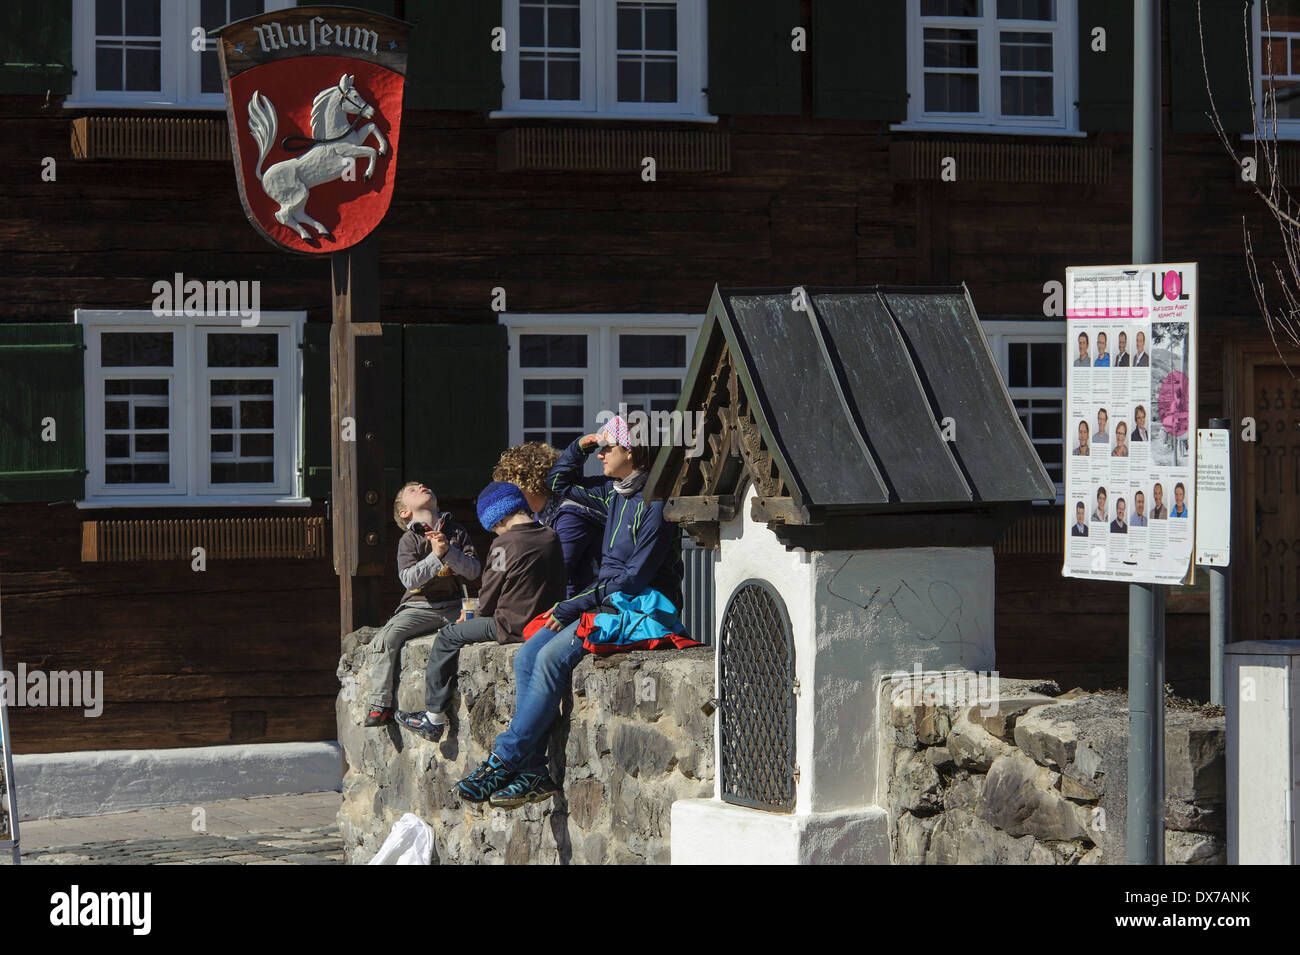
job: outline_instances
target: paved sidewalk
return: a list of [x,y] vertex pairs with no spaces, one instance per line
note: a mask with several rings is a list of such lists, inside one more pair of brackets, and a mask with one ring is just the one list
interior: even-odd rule
[[[342,798],[338,792],[245,799],[80,818],[31,821],[19,826],[25,864],[344,864],[343,847],[335,819]],[[0,864],[10,864],[5,852]]]

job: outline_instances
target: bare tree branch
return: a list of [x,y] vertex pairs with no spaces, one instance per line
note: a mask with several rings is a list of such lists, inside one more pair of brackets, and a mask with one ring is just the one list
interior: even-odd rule
[[[1253,136],[1250,156],[1238,151],[1223,124],[1216,104],[1210,77],[1201,4],[1198,0],[1197,8],[1202,64],[1210,108],[1207,114],[1212,127],[1235,166],[1235,173],[1247,181],[1272,216],[1280,234],[1286,264],[1270,263],[1280,291],[1280,309],[1275,312],[1269,305],[1267,292],[1257,263],[1250,231],[1243,215],[1243,243],[1247,264],[1247,273],[1259,308],[1280,357],[1282,353],[1279,335],[1293,346],[1300,346],[1300,206],[1283,183],[1283,169],[1278,144],[1279,116],[1277,88],[1273,81],[1273,45],[1262,40],[1272,32],[1268,0],[1261,0],[1261,68],[1260,103],[1256,97],[1255,77],[1252,72],[1250,6],[1246,0],[1242,4],[1243,37]],[[1244,163],[1248,157],[1254,161],[1248,177]],[[1267,191],[1259,185],[1261,177],[1267,184]]]

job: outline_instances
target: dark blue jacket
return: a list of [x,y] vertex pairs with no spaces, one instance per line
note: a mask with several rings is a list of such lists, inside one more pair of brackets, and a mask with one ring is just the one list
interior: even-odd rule
[[566,572],[566,598],[570,598],[590,587],[596,580],[600,564],[605,512],[558,497],[552,497],[544,511],[538,515],[539,521],[555,531],[561,542]]
[[680,533],[677,527],[663,518],[663,503],[645,501],[642,490],[626,498],[616,493],[614,479],[584,479],[583,470],[589,453],[582,450],[576,440],[566,450],[548,476],[548,485],[552,492],[606,514],[599,573],[594,586],[558,604],[553,612],[558,621],[567,625],[584,613],[599,608],[607,596],[617,592],[636,597],[650,587],[659,591],[680,611],[682,604],[682,566]]

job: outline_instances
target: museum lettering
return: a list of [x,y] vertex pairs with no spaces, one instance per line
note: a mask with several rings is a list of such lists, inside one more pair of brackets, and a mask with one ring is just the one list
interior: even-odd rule
[[290,46],[307,47],[311,53],[319,47],[335,46],[350,48],[377,54],[379,37],[378,32],[357,26],[332,26],[325,23],[323,17],[315,16],[306,24],[300,23],[282,27],[280,20],[254,26],[262,52],[286,49]]

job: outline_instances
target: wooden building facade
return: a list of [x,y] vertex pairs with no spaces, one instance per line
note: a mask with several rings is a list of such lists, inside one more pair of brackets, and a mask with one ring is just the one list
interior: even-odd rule
[[[388,414],[378,423],[390,496],[407,479],[423,480],[465,521],[501,447],[528,438],[560,444],[592,428],[602,409],[674,407],[713,287],[967,285],[1030,438],[1059,484],[1064,450],[1065,323],[1051,293],[1067,266],[1129,261],[1132,4],[1115,0],[531,0],[369,0],[357,4],[415,22],[395,194],[378,241]],[[0,303],[0,568],[6,660],[35,670],[103,670],[106,704],[96,720],[71,707],[11,710],[18,753],[334,738],[339,597],[329,552],[329,262],[275,252],[246,223],[236,194],[212,49],[194,50],[191,31],[288,4],[283,0],[11,0],[3,15]],[[1271,220],[1206,123],[1195,0],[1165,3],[1165,260],[1201,263],[1199,418],[1256,416],[1259,441],[1238,447],[1234,552],[1238,637],[1294,637],[1300,585],[1300,449],[1286,450],[1300,419],[1300,392],[1259,316],[1242,251],[1243,216],[1263,264],[1281,251]],[[1128,589],[1061,579],[1060,502],[1031,506],[998,546],[997,651],[1000,672],[1096,687],[1124,684]],[[1251,126],[1247,64],[1238,0],[1203,0],[1215,100],[1238,145]],[[1183,693],[1208,692],[1206,595],[1198,588],[1170,595],[1168,679]],[[160,282],[182,294],[191,281],[256,285],[261,321],[154,313]],[[1300,173],[1300,147],[1282,144],[1283,169]],[[1269,49],[1250,10],[1251,50]],[[399,590],[393,565],[383,579],[393,605]],[[1283,120],[1283,136],[1300,138],[1300,118]],[[196,545],[207,548],[206,570],[193,570]]]

